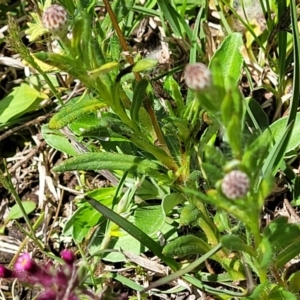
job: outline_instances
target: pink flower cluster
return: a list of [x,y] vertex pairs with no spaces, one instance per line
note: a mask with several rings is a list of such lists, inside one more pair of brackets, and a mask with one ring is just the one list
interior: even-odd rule
[[35,299],[40,300],[77,300],[81,299],[80,296],[85,295],[89,299],[102,300],[109,298],[109,299],[124,300],[128,298],[127,293],[119,294],[108,292],[104,289],[98,296],[91,290],[81,284],[83,279],[79,274],[74,253],[68,250],[63,250],[60,254],[64,262],[64,264],[56,266],[52,261],[50,261],[38,264],[30,257],[29,253],[24,253],[19,256],[14,266],[13,271],[0,264],[0,278],[16,278],[32,285],[40,285],[43,289]]
[[75,255],[70,250],[63,250],[61,253],[61,257],[65,263],[64,265],[55,266],[52,261],[49,261],[43,265],[38,264],[30,257],[29,253],[24,253],[19,256],[12,271],[0,264],[0,278],[15,278],[33,285],[38,284],[42,286],[43,290],[36,299],[41,300],[47,299],[48,300],[59,300],[57,299],[75,300],[79,299],[77,295],[78,294],[76,290],[79,285],[79,279],[77,273],[77,268],[75,265]]

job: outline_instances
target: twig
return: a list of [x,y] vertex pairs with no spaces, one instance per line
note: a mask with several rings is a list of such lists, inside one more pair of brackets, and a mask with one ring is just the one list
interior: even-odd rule
[[21,125],[8,130],[0,136],[0,141],[4,140],[5,139],[10,136],[16,132],[21,130],[26,129],[30,126],[38,124],[42,122],[53,115],[53,113],[48,113],[47,115],[41,116],[34,120],[29,121]]
[[43,148],[46,146],[46,142],[44,141],[42,142],[31,150],[22,160],[15,164],[8,170],[11,174],[15,172],[23,163],[27,161],[31,158]]

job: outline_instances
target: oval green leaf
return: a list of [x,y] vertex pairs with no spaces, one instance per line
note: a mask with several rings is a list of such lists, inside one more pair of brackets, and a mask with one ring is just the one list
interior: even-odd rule
[[[22,211],[21,210],[19,205],[15,204],[10,210],[7,219],[9,220],[22,218],[24,216]],[[25,211],[26,215],[27,215],[34,211],[36,207],[36,204],[32,201],[22,201],[22,205]]]
[[182,257],[194,254],[204,254],[210,250],[211,249],[209,245],[203,240],[202,239],[195,236],[190,235],[188,236],[184,236],[180,237],[173,241],[172,241],[165,246],[163,250],[163,254],[167,256],[172,257],[177,256]]

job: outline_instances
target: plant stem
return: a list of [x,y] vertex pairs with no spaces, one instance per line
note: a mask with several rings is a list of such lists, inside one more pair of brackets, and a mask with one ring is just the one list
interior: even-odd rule
[[7,161],[3,160],[6,170],[6,177],[8,185],[8,189],[12,195],[20,209],[22,213],[23,218],[24,218],[27,225],[29,229],[31,237],[40,249],[43,249],[43,245],[42,244],[35,236],[35,230],[32,226],[30,222],[29,218],[23,206],[21,199],[20,199],[12,182],[10,174],[7,169],[6,166],[6,162]]
[[160,162],[175,173],[175,175],[178,170],[178,166],[174,160],[169,156],[161,149],[153,145],[146,141],[135,136],[131,136],[130,140],[137,146],[141,148],[155,156]]
[[[146,97],[144,101],[144,106],[151,120],[153,128],[154,128],[158,142],[159,146],[167,153],[167,155],[171,157],[171,154],[168,148],[162,132],[161,130],[155,114],[153,110],[150,102],[148,98]],[[134,64],[134,60],[130,54],[130,49],[128,47],[125,39],[119,26],[115,15],[112,9],[108,0],[103,0],[106,9],[111,19],[113,27],[115,29],[120,41],[123,51],[129,53],[126,57],[127,61],[132,65]],[[137,81],[141,81],[141,77],[139,73],[134,73],[134,75]]]

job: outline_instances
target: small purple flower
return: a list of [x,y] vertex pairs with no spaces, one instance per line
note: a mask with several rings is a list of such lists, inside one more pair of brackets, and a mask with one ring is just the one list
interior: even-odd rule
[[37,263],[30,257],[29,253],[24,253],[19,256],[16,262],[13,270],[8,269],[0,264],[0,278],[16,278],[24,282],[40,286],[42,290],[36,299],[39,300],[59,300],[63,299],[68,300],[79,300],[80,295],[88,295],[89,299],[98,299],[94,292],[85,287],[81,284],[78,283],[82,281],[81,275],[76,264],[76,257],[72,252],[68,250],[61,251],[61,256],[65,262],[63,265],[58,265],[50,260]]
[[1,265],[0,266],[0,278],[9,278],[13,277],[14,274],[12,273],[14,272],[8,269],[5,266]]
[[40,269],[38,265],[32,260],[29,254],[30,253],[22,253],[18,258],[14,266],[15,271],[19,272],[23,272],[25,271],[29,273],[35,275],[38,271],[39,273]]
[[63,260],[69,265],[71,265],[75,262],[76,258],[73,252],[69,250],[64,250],[60,252],[60,255]]

